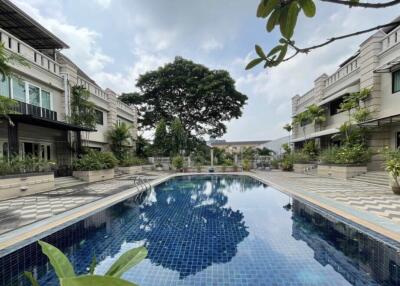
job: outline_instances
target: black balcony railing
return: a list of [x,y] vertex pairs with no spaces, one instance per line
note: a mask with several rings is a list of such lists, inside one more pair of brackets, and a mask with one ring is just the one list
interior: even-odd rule
[[18,102],[17,100],[18,104],[14,109],[15,112],[26,115],[30,115],[41,118],[57,121],[57,112],[30,104],[19,101]]

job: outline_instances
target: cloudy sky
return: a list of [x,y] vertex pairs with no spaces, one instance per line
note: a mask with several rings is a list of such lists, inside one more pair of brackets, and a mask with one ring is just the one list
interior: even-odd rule
[[[173,60],[175,56],[179,55],[215,69],[227,69],[236,81],[237,89],[249,97],[248,103],[241,118],[228,123],[228,132],[223,138],[230,140],[246,140],[271,139],[286,135],[281,126],[290,121],[291,107],[290,98],[296,94],[301,94],[312,88],[314,79],[322,73],[331,74],[342,60],[356,52],[359,43],[367,36],[361,36],[336,43],[307,55],[300,56],[291,61],[271,70],[255,69],[251,71],[244,71],[245,64],[254,56],[254,44],[258,43],[267,49],[275,45],[280,35],[276,32],[266,34],[264,21],[255,17],[258,0],[86,0],[11,0],[17,5],[66,42],[71,48],[64,52],[104,88],[109,87],[118,92],[127,92],[135,90],[135,82],[138,75]],[[296,30],[295,39],[297,44],[302,46],[320,42],[331,36],[353,31],[389,21],[400,15],[400,7],[378,10],[350,9],[331,4],[323,4],[319,2],[317,8],[317,16],[311,19],[300,16]]]

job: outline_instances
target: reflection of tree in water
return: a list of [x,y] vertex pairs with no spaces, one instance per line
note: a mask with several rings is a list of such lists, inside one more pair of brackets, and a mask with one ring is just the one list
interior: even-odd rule
[[227,203],[227,198],[222,192],[218,191],[221,186],[222,180],[218,178],[212,181],[198,180],[174,180],[160,186],[156,194],[157,204],[144,204],[141,211],[142,226],[134,239],[139,240],[145,239],[149,253],[148,258],[154,263],[179,272],[181,278],[194,274],[206,268],[214,263],[225,263],[231,260],[236,254],[238,244],[248,235],[242,213],[223,206]]

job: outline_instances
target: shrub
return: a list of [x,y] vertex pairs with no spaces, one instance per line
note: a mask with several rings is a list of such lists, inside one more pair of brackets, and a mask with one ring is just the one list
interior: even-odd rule
[[293,169],[293,155],[285,155],[283,159],[282,159],[280,163],[281,165],[281,169],[284,171],[292,171]]
[[278,169],[279,167],[280,160],[278,159],[272,159],[270,163],[272,168],[274,169]]
[[115,157],[111,152],[101,152],[91,150],[81,158],[74,160],[73,165],[73,169],[76,171],[91,171],[109,169],[113,168],[117,165],[118,161]]
[[301,152],[306,156],[308,157],[307,162],[313,161],[317,160],[319,153],[319,149],[317,145],[315,144],[315,140],[311,140],[304,143],[304,144]]
[[184,158],[182,156],[178,155],[179,156],[175,156],[172,161],[172,165],[178,170],[182,170],[184,166]]
[[26,173],[45,172],[51,171],[53,165],[55,164],[52,162],[43,160],[37,157],[27,156],[25,158],[15,157],[9,158],[4,158],[0,159],[0,176],[18,174]]
[[334,147],[326,150],[321,154],[320,158],[321,162],[328,164],[364,164],[370,161],[371,153],[365,146],[358,144],[355,145],[347,145],[339,147]]
[[250,171],[251,167],[251,161],[247,159],[244,159],[243,162],[243,169],[246,171]]
[[385,170],[392,176],[394,180],[398,183],[397,179],[400,175],[400,151],[399,149],[393,150],[386,148],[384,152],[385,160]]
[[141,158],[136,157],[133,155],[128,155],[126,156],[120,160],[119,161],[119,166],[124,167],[137,166],[146,164],[146,160]]
[[298,164],[304,163],[308,163],[312,161],[311,156],[309,154],[302,152],[295,152],[291,154],[293,155],[288,155],[286,156],[291,156],[293,163],[300,163]]

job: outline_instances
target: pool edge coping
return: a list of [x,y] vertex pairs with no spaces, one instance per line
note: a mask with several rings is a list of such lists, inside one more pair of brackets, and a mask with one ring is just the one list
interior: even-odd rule
[[[58,231],[92,215],[110,207],[118,203],[143,192],[144,190],[137,187],[133,187],[122,192],[77,207],[56,215],[13,230],[0,236],[0,258],[5,256],[31,243]],[[387,219],[372,215],[362,211],[354,209],[338,203],[333,200],[303,191],[295,191],[280,185],[266,178],[263,178],[252,172],[230,172],[220,173],[175,173],[166,175],[151,182],[149,182],[149,186],[154,187],[175,177],[203,175],[225,175],[248,176],[276,189],[281,192],[294,198],[299,199],[319,208],[351,222],[355,224],[351,226],[359,225],[380,235],[391,240],[395,243],[400,243],[400,226],[395,224]],[[384,226],[378,225],[377,220],[384,224]],[[378,240],[390,245],[387,241]],[[361,219],[363,215],[368,219]],[[375,237],[371,233],[366,233]],[[392,228],[397,228],[397,231]]]

